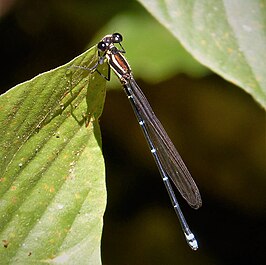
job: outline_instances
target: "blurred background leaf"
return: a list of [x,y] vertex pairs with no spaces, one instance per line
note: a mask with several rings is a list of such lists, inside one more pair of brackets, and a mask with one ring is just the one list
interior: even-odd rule
[[[104,219],[104,227],[101,247],[103,264],[153,264],[264,264],[265,241],[263,237],[257,235],[265,234],[266,208],[266,170],[265,113],[251,97],[241,89],[190,59],[180,50],[176,40],[136,1],[111,1],[68,0],[48,1],[25,0],[14,2],[1,18],[0,29],[1,38],[0,49],[2,63],[0,83],[1,90],[7,89],[40,73],[67,62],[95,43],[106,34],[119,31],[124,37],[123,44],[134,74],[156,113],[185,161],[200,189],[203,200],[203,207],[197,211],[193,211],[180,199],[181,206],[195,235],[199,241],[199,251],[195,253],[187,247],[159,174],[127,100],[118,81],[114,77],[116,89],[110,90],[107,95],[103,114],[100,119],[107,178],[108,204]],[[167,58],[166,51],[176,45],[172,61]],[[198,9],[193,12],[205,19]],[[144,38],[137,37],[139,30]],[[218,1],[213,1],[210,5],[215,6]],[[156,42],[160,43],[160,47],[156,48]],[[199,5],[204,1],[195,1]],[[157,36],[154,42],[152,35]]]
[[134,76],[135,76],[150,83],[157,83],[170,78],[178,73],[185,73],[192,77],[201,77],[210,73],[210,71],[199,63],[187,52],[184,49],[176,39],[158,23],[156,23],[152,17],[147,15],[143,12],[134,12],[126,11],[111,19],[109,23],[98,32],[92,43],[96,43],[108,32],[113,32],[119,24],[119,31],[124,33],[123,36],[123,44],[129,52],[125,54],[134,72]]
[[191,54],[203,64],[226,79],[239,86],[249,93],[266,109],[266,72],[265,68],[266,54],[266,2],[258,0],[256,1],[243,1],[245,2],[223,0],[215,1],[211,0],[201,1],[192,1],[138,0],[163,25],[176,37]]

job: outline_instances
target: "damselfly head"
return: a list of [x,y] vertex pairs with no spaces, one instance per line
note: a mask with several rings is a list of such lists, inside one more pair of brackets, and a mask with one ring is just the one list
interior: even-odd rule
[[123,38],[121,34],[119,33],[115,33],[107,35],[98,43],[97,47],[100,52],[105,52],[113,46],[114,46],[114,43],[117,43],[121,45],[120,42],[122,42]]

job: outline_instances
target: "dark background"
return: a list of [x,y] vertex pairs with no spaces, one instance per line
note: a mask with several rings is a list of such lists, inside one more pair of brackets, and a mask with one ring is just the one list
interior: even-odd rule
[[[108,204],[104,219],[104,227],[102,241],[102,260],[105,265],[135,264],[264,264],[265,259],[266,183],[265,178],[266,172],[265,113],[250,96],[241,89],[229,83],[213,73],[199,78],[192,78],[183,72],[157,84],[150,84],[142,80],[138,82],[186,163],[200,189],[203,201],[203,207],[195,212],[178,196],[183,211],[191,228],[199,242],[199,250],[195,253],[187,246],[171,204],[152,157],[126,97],[121,89],[108,91],[103,115],[100,120],[107,175]],[[13,86],[29,79],[42,72],[53,68],[67,62],[84,51],[97,32],[119,13],[129,9],[133,12],[145,12],[136,1],[69,1],[36,1],[32,0],[12,1],[1,1],[0,42],[1,65],[0,86],[2,93]]]

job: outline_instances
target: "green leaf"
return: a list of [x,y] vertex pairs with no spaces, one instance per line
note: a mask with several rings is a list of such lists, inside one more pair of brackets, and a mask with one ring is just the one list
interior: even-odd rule
[[94,43],[107,34],[113,33],[115,29],[122,34],[124,39],[122,43],[126,51],[126,56],[132,68],[135,78],[140,78],[148,82],[153,83],[159,82],[170,78],[178,73],[185,73],[194,77],[204,76],[209,73],[209,70],[196,61],[165,28],[161,25],[152,17],[143,11],[133,12],[126,11],[117,15],[103,28],[99,31],[93,42]]
[[0,255],[1,264],[36,264],[40,263],[87,264],[101,264],[100,251],[100,243],[103,221],[103,216],[106,204],[105,175],[104,163],[101,148],[101,138],[98,121],[102,112],[105,95],[105,80],[96,72],[92,74],[88,71],[70,66],[92,66],[96,59],[96,49],[92,48],[72,61],[58,68],[42,74],[13,88],[0,97],[0,205],[0,238],[1,242]]
[[196,59],[226,79],[241,87],[250,94],[266,109],[266,44],[266,5],[265,1],[254,0],[240,1],[221,0],[189,1],[185,0],[177,1],[151,0],[139,0],[146,9],[164,25],[182,44]]

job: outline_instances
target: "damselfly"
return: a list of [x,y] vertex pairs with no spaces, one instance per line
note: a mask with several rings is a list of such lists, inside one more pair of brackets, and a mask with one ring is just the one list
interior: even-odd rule
[[[123,55],[126,52],[121,44],[122,40],[122,35],[118,33],[115,33],[110,35],[106,35],[98,44],[98,60],[95,66],[90,69],[99,73],[109,81],[110,79],[110,66],[119,79],[129,100],[146,139],[169,195],[175,211],[178,217],[187,242],[193,250],[197,250],[198,246],[197,242],[187,223],[181,210],[170,182],[169,177],[175,185],[183,197],[191,207],[196,209],[200,207],[202,203],[199,191],[195,183],[183,161],[166,132],[162,125],[154,113],[148,101],[135,80],[130,67],[127,61]],[[109,65],[108,72],[108,77],[105,76],[97,70],[98,65],[103,64],[106,60]],[[120,48],[116,48],[115,44],[119,44]]]

